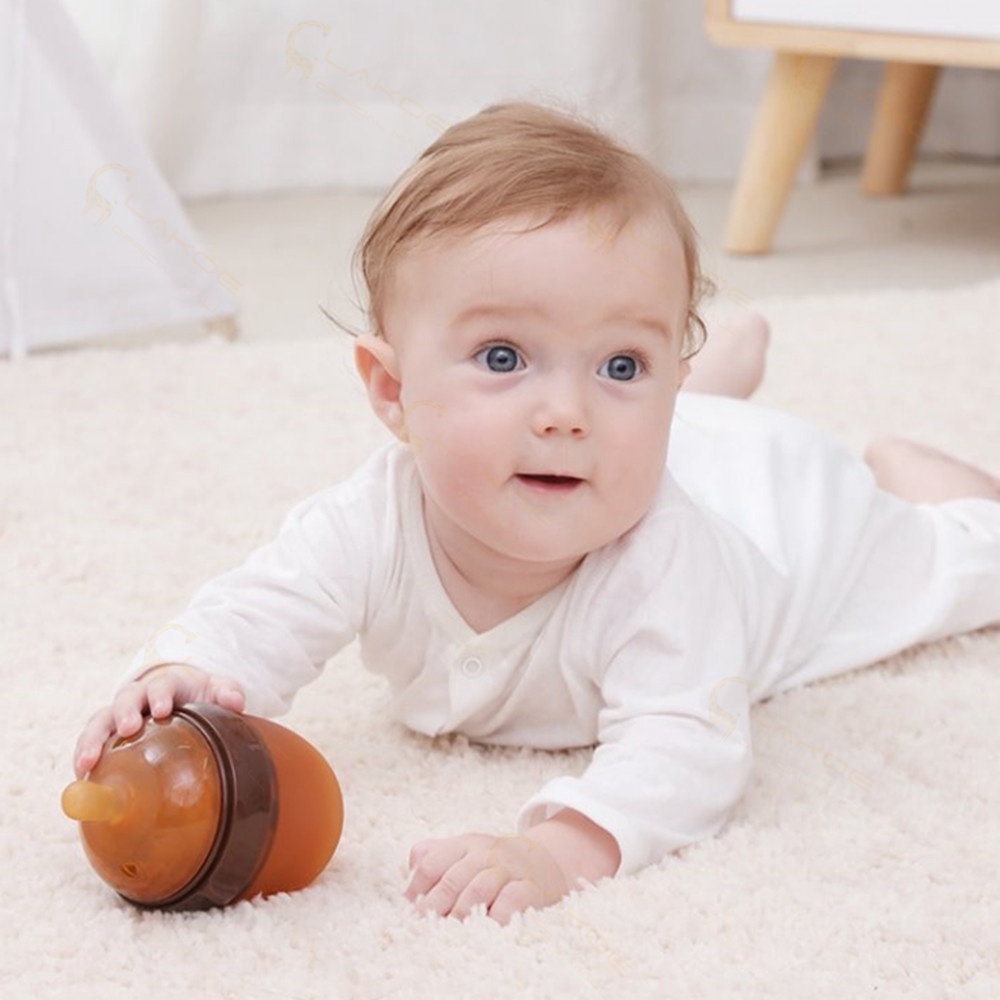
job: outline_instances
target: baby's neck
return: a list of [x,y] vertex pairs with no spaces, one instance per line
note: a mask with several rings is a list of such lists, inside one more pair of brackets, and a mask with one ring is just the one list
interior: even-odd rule
[[451,601],[473,627],[479,629],[475,622],[491,627],[491,623],[502,621],[533,603],[568,577],[582,563],[582,557],[568,560],[564,563],[527,566],[498,558],[485,558],[483,553],[463,544],[461,536],[449,537],[447,530],[441,531],[424,503],[424,522],[430,551],[439,576]]

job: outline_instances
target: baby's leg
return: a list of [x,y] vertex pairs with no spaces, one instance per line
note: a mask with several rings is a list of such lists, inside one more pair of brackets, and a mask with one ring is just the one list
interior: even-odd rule
[[863,457],[874,473],[877,484],[882,488],[912,502],[924,502],[937,503],[955,499],[979,497],[1000,501],[1000,480],[981,469],[963,462],[952,456],[925,445],[899,437],[883,436],[870,443]]
[[769,326],[763,315],[750,310],[740,309],[708,323],[708,335],[705,345],[691,361],[691,371],[683,385],[683,390],[748,399],[762,382],[770,331]]

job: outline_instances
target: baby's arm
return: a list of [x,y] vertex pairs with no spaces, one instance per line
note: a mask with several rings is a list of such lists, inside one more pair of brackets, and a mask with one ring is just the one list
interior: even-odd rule
[[144,713],[163,719],[178,705],[200,700],[236,711],[248,710],[260,715],[276,715],[288,709],[295,691],[318,676],[326,661],[356,636],[363,617],[371,546],[361,505],[344,496],[351,482],[315,494],[289,511],[275,540],[255,550],[242,565],[199,587],[182,616],[156,632],[138,653],[109,705],[96,712],[85,726],[74,751],[74,769],[80,777],[95,766],[109,737],[134,735],[141,727]]
[[693,592],[705,594],[710,616],[685,618],[691,611],[681,600],[672,608],[661,593],[636,614],[641,627],[616,650],[600,683],[604,706],[598,716],[598,744],[588,768],[580,777],[563,776],[551,781],[522,808],[517,827],[527,832],[563,809],[575,809],[614,838],[621,855],[614,875],[626,875],[658,862],[674,851],[718,834],[743,796],[752,772],[752,743],[750,727],[750,683],[747,677],[748,640],[738,602],[720,566],[714,571],[707,562],[702,568],[707,586],[692,585]]
[[[587,771],[579,778],[563,777],[549,783],[522,811],[521,835],[510,836],[477,833],[420,842],[413,847],[409,860],[412,876],[405,895],[422,910],[463,918],[481,904],[492,918],[505,925],[515,911],[549,906],[585,883],[636,871],[665,857],[668,853],[718,833],[744,792],[752,763],[748,708],[748,685],[741,676],[719,678],[712,687],[686,691],[653,705],[648,693],[632,698],[632,707],[604,711],[602,740]],[[620,675],[607,684],[609,693],[632,682]],[[612,704],[629,702],[612,694]],[[665,658],[662,670],[669,672],[671,664]]]
[[717,834],[744,793],[752,763],[747,696],[749,686],[742,677],[721,678],[712,688],[682,693],[657,708],[618,719],[609,711],[602,727],[603,735],[590,766],[580,778],[563,777],[549,783],[522,811],[521,834],[512,837],[478,833],[417,843],[410,854],[411,880],[405,894],[423,910],[463,918],[477,905],[485,905],[489,917],[506,924],[514,912],[551,905],[586,882],[637,871],[680,848]]
[[[587,771],[579,778],[558,778],[550,783],[522,810],[522,834],[507,837],[478,833],[419,842],[410,853],[412,876],[405,894],[423,910],[464,919],[475,906],[485,906],[490,917],[505,925],[516,911],[549,906],[584,883],[619,874],[629,874],[662,859],[667,853],[718,833],[744,793],[752,761],[749,727],[748,684],[740,677],[719,678],[712,687],[681,692],[654,705],[640,695],[624,713],[608,709],[602,724],[602,740]],[[632,684],[620,675],[608,683],[608,691]],[[670,660],[663,660],[664,674],[670,670]],[[629,701],[612,694],[612,703]]]

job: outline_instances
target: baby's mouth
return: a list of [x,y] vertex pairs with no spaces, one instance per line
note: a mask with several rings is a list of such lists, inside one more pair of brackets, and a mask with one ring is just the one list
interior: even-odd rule
[[541,474],[518,474],[517,478],[523,482],[534,487],[553,490],[569,490],[581,484],[583,480],[576,477]]

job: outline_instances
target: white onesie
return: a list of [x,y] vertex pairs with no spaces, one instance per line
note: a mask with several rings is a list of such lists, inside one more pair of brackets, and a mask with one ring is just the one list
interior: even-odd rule
[[1000,622],[1000,503],[969,499],[936,506],[909,504],[877,489],[869,468],[818,429],[798,419],[744,401],[682,392],[678,398],[666,470],[649,512],[626,535],[587,556],[573,574],[530,606],[480,634],[457,613],[439,580],[426,537],[420,483],[409,447],[394,441],[378,449],[351,476],[292,507],[274,541],[254,551],[243,565],[201,586],[182,615],[156,631],[131,664],[126,680],[160,663],[185,662],[243,682],[249,713],[271,716],[287,711],[297,690],[318,676],[327,660],[358,636],[364,665],[389,680],[397,719],[428,736],[457,731],[478,742],[552,749],[597,745],[584,774],[554,779],[523,805],[516,823],[521,831],[568,806],[612,833],[622,851],[618,874],[631,873],[721,829],[746,788],[752,763],[749,704],[773,693],[875,662],[911,645]]

